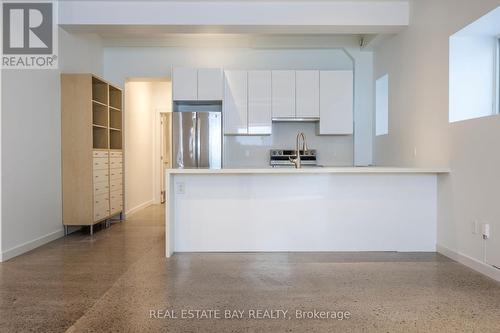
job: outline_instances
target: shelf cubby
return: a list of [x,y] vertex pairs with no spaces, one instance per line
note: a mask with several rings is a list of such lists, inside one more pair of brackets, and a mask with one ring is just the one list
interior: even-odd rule
[[105,105],[108,105],[108,85],[107,83],[102,81],[95,77],[92,77],[92,100],[95,101],[99,102]]
[[109,106],[116,109],[121,110],[122,108],[122,94],[121,90],[118,89],[111,86],[109,86]]
[[108,149],[108,131],[106,127],[92,125],[93,135],[93,148],[96,149]]
[[122,112],[114,109],[109,108],[109,127],[115,129],[122,129]]
[[116,149],[121,150],[122,148],[122,134],[121,130],[114,129],[110,129],[110,149]]
[[93,102],[92,105],[93,120],[92,120],[94,125],[97,125],[107,127],[108,125],[108,116],[107,107],[99,103]]

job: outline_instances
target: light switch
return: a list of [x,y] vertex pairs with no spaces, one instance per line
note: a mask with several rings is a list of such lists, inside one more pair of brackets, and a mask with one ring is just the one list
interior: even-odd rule
[[474,220],[472,223],[472,233],[474,234],[478,234],[479,232],[479,224],[477,220]]
[[185,194],[185,183],[183,182],[177,182],[176,185],[176,194]]

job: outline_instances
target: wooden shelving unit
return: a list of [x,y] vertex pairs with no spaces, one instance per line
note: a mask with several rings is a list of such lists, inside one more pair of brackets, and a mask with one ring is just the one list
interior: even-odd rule
[[106,227],[113,216],[118,215],[123,219],[123,117],[122,90],[110,84],[104,80],[92,74],[61,74],[62,151],[63,189],[63,222],[66,231],[68,226],[89,226],[92,234],[94,224],[105,222]]
[[110,149],[117,150],[121,150],[122,148],[122,130],[110,129]]

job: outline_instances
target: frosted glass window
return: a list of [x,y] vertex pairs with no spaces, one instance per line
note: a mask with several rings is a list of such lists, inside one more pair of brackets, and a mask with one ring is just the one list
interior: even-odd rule
[[376,121],[376,136],[388,134],[389,110],[389,78],[388,74],[387,74],[376,80],[376,95],[375,93],[376,103],[375,113]]
[[449,37],[449,121],[454,122],[494,115],[499,112],[498,101],[500,88],[499,83],[498,44],[499,46],[498,36],[500,32],[500,6]]

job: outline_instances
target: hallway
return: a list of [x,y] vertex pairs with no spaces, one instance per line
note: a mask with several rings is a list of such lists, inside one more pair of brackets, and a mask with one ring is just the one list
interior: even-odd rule
[[[151,206],[129,217],[127,221],[95,233],[93,237],[78,232],[4,263],[0,264],[0,332],[108,332],[157,332],[161,330],[172,332],[229,332],[248,331],[253,332],[356,331],[369,330],[373,332],[429,332],[474,330],[493,333],[499,326],[500,284],[440,255],[431,253],[317,253],[177,254],[169,260],[164,258],[163,206]],[[183,309],[200,310],[248,310],[252,309],[287,310],[291,318],[279,319],[186,319],[150,318],[152,311],[156,315],[172,309],[179,315]],[[351,319],[295,319],[295,310],[349,311]]]

